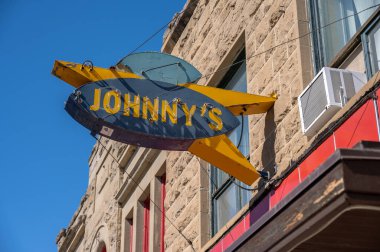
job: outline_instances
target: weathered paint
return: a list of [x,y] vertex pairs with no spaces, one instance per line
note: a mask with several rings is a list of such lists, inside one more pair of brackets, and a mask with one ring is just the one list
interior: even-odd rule
[[148,79],[158,81],[162,81],[167,83],[176,84],[194,82],[202,76],[200,72],[193,66],[184,60],[172,55],[159,52],[139,52],[137,53],[130,54],[122,59],[117,65],[120,68],[124,69],[129,70]]
[[187,150],[191,143],[196,139],[209,138],[228,133],[238,126],[239,122],[231,112],[218,103],[206,96],[185,87],[173,85],[168,83],[143,79],[131,79],[123,78],[105,80],[86,84],[77,89],[70,97],[66,105],[66,109],[73,118],[94,133],[99,134],[120,142],[152,148],[168,150]]
[[[74,119],[90,130],[92,134],[98,134],[117,141],[138,146],[163,150],[177,150],[188,151],[247,184],[251,184],[259,178],[259,174],[247,159],[229,139],[226,135],[239,125],[235,115],[246,115],[264,113],[272,107],[276,99],[274,95],[267,97],[211,87],[201,86],[188,82],[200,77],[200,73],[188,63],[175,57],[158,53],[129,56],[115,66],[108,69],[61,61],[56,61],[52,73],[78,89],[68,99],[65,108]],[[141,56],[147,56],[149,60],[141,61]],[[173,73],[178,73],[175,81],[168,79],[173,79]],[[180,68],[174,71],[172,66]],[[161,58],[168,64],[163,64]]]

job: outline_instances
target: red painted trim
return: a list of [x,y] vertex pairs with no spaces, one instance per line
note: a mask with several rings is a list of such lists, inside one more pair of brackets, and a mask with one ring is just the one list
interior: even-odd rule
[[273,191],[272,192],[270,196],[270,207],[271,209],[277,204],[287,195],[295,188],[299,185],[300,182],[299,169],[297,168],[291,172],[281,183],[280,186]]
[[129,225],[129,251],[132,252],[133,250],[133,219],[129,219],[128,221]]
[[360,141],[364,140],[371,141],[378,141],[379,137],[378,137],[374,105],[373,101],[374,100],[370,99],[365,103],[353,114],[334,132],[336,143],[336,148],[351,148]]
[[[378,115],[375,116],[378,116],[376,117],[380,119],[380,90],[379,88],[376,92],[377,99],[375,101],[377,105],[378,111]],[[378,131],[380,131],[380,125],[377,125],[378,128],[379,126]],[[379,133],[379,137],[378,141],[380,141],[380,135]]]
[[165,245],[164,241],[165,233],[165,208],[164,204],[166,195],[166,174],[164,174],[161,178],[161,222],[160,239],[161,239],[160,244],[160,251],[163,252],[165,251]]
[[222,252],[223,250],[222,240],[220,241],[215,245],[214,246],[210,251],[211,252]]
[[231,232],[226,233],[225,237],[222,240],[223,246],[223,250],[225,250],[236,240],[246,231],[244,228],[244,219],[243,219],[229,231]]
[[143,252],[149,252],[149,231],[150,213],[150,198],[148,197],[144,202],[144,220],[143,239]]
[[332,134],[330,137],[329,137],[319,146],[300,164],[299,168],[301,181],[302,181],[319,166],[324,162],[326,161],[328,157],[333,154],[335,150],[334,137]]
[[247,230],[249,229],[250,225],[250,216],[251,218],[250,213],[249,211],[246,216],[245,215],[243,222],[244,220],[244,229]]
[[251,226],[256,222],[268,211],[269,211],[270,205],[270,195],[266,195],[253,209],[250,209],[249,214],[249,226]]

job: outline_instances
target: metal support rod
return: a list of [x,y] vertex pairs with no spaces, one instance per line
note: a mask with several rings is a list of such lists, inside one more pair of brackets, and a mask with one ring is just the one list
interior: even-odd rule
[[377,129],[378,137],[380,142],[380,129],[379,110],[377,101],[378,97],[377,97],[376,93],[374,93],[372,99],[374,104],[375,114]]
[[162,68],[173,65],[180,65],[180,62],[175,62],[177,63],[173,63],[165,65],[152,68],[145,70],[142,71],[142,73],[145,73],[149,71]]

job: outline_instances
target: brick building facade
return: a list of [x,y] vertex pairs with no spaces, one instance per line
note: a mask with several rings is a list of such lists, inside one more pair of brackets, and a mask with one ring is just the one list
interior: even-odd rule
[[[379,141],[379,132],[377,102],[369,101],[364,113],[359,115],[354,128],[344,133],[340,129],[345,122],[340,119],[347,115],[355,117],[356,104],[363,103],[367,92],[376,90],[378,65],[373,59],[380,48],[378,34],[379,14],[378,1],[350,1],[358,14],[336,14],[325,4],[316,0],[188,0],[182,12],[174,17],[165,34],[162,51],[180,57],[194,65],[203,75],[198,84],[234,89],[243,85],[246,92],[264,95],[277,94],[278,98],[273,108],[265,114],[250,116],[243,121],[248,127],[235,134],[243,134],[244,150],[253,165],[283,180],[282,184],[261,180],[249,187],[260,190],[245,190],[248,186],[234,180],[187,152],[168,152],[125,145],[103,138],[94,146],[89,161],[89,179],[88,188],[78,209],[68,227],[60,232],[57,238],[58,251],[224,251],[237,242],[256,223],[284,199],[286,195],[302,184],[306,177],[338,148],[350,148],[361,140]],[[297,98],[323,66],[345,69],[365,73],[369,81],[326,125],[310,136],[305,136],[302,132],[299,108]],[[339,19],[346,29],[346,39],[331,45],[329,37],[340,31],[334,20]],[[321,154],[308,166],[304,161],[322,146]],[[349,21],[345,22],[349,15],[353,18],[358,17],[359,24],[353,27]],[[323,15],[324,11],[329,13],[330,22]],[[294,220],[299,222],[303,216],[297,215]],[[375,45],[372,50],[365,41]],[[344,4],[340,3],[341,10],[346,10]],[[363,117],[367,120],[364,124],[360,124]],[[347,143],[342,139],[351,139]]]

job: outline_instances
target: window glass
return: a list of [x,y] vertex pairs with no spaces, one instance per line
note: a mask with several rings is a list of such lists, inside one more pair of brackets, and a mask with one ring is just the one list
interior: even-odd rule
[[237,202],[236,203],[237,192],[237,188],[235,184],[230,184],[221,195],[217,198],[215,206],[217,214],[218,217],[216,222],[218,228],[222,227],[237,213],[238,209]]
[[[243,133],[243,137],[242,136],[239,148],[239,149],[242,153],[242,154],[246,156],[249,155],[249,140],[248,119],[246,118],[245,117],[242,123],[242,117],[238,117],[240,124],[229,136],[229,137],[234,144],[238,146],[240,138],[241,137],[241,133]],[[230,82],[226,87],[226,89],[229,89],[242,92],[247,92],[246,73],[246,66],[245,61],[239,68],[236,73],[233,77]],[[242,126],[243,128],[243,132],[242,131]]]
[[[225,89],[228,89],[243,92],[247,92],[246,73],[246,65],[244,62],[237,70],[231,79],[225,87]],[[239,148],[243,155],[247,156],[249,153],[249,137],[248,122],[247,118],[244,119],[243,134],[242,139]],[[218,169],[215,169],[215,183],[218,189],[220,187],[228,180],[229,176],[228,174]],[[242,128],[242,122],[241,117],[237,117],[237,118],[241,124],[229,134],[229,138],[236,146],[239,144],[240,136]]]
[[380,0],[317,0],[312,2],[315,4],[314,9],[317,21],[315,24],[319,27],[313,27],[315,37],[317,41],[316,44],[316,56],[321,65],[319,65],[317,71],[324,66],[329,64],[336,55],[352,37],[376,9],[377,8],[369,8],[380,4]]
[[374,28],[369,32],[368,37],[368,47],[369,61],[371,73],[371,76],[378,72],[380,68],[380,21],[378,21]]
[[[248,201],[250,196],[250,191],[241,188],[234,184],[234,183],[247,188],[250,187],[237,180],[233,181],[228,174],[220,170],[215,167],[211,167],[213,176],[212,175],[213,181],[211,181],[213,190],[212,189],[213,212],[213,233],[215,233],[229,221]],[[230,70],[223,79],[221,83],[225,89],[228,89],[243,92],[247,92],[246,70],[246,66],[245,62],[241,62],[245,58],[244,49],[236,61],[240,62],[240,65],[236,64],[235,67],[230,69]],[[240,125],[229,134],[230,139],[239,149],[243,155],[248,156],[249,154],[249,127],[248,118],[245,117],[242,121],[241,115],[236,118],[240,121]]]

